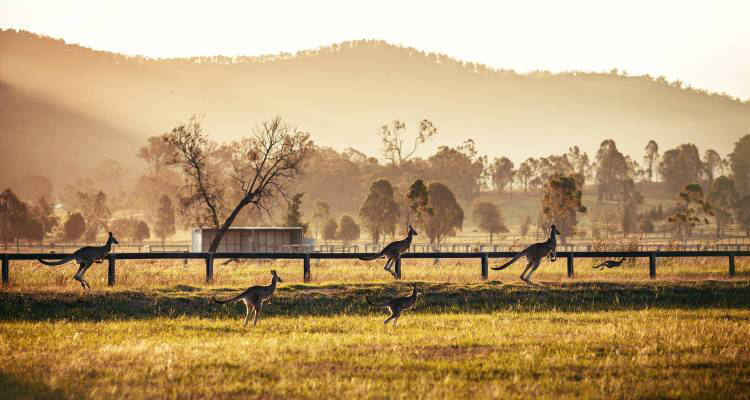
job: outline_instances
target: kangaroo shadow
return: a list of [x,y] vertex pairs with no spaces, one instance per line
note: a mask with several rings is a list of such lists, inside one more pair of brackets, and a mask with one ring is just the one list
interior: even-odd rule
[[[707,281],[687,283],[627,283],[581,282],[549,283],[542,287],[530,287],[512,284],[491,283],[459,284],[419,282],[418,286],[423,294],[415,309],[421,313],[489,313],[498,311],[531,312],[555,311],[562,312],[613,311],[651,309],[746,309],[750,307],[750,282]],[[240,292],[236,289],[222,288],[186,290],[135,292],[129,291],[80,293],[0,291],[0,321],[44,321],[48,320],[89,321],[141,319],[184,316],[207,317],[244,317],[244,306],[240,303],[220,305],[213,302],[212,296],[221,297]],[[305,286],[305,290],[292,285],[280,288],[270,303],[263,308],[263,316],[304,316],[365,315],[380,314],[379,310],[372,309],[363,301],[366,294],[376,301],[409,294],[408,283],[402,284],[368,284]]]

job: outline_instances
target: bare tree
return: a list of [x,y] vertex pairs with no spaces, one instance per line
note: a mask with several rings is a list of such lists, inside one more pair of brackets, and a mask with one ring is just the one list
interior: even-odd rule
[[437,134],[437,129],[432,122],[426,119],[421,120],[419,124],[419,131],[415,137],[413,147],[409,150],[404,148],[404,136],[403,131],[407,128],[403,121],[396,119],[389,125],[384,125],[381,127],[380,134],[383,144],[383,154],[392,164],[397,165],[412,156],[415,152],[420,144],[425,143],[428,139]]
[[[212,164],[212,151],[216,150],[216,145],[208,140],[201,128],[199,118],[194,116],[187,123],[178,125],[170,132],[166,134],[166,140],[175,148],[177,155],[175,163],[181,166],[185,179],[185,184],[180,195],[181,212],[189,212],[190,207],[203,206],[204,222],[218,230],[207,251],[215,252],[222,238],[242,209],[248,205],[270,213],[268,204],[275,196],[287,197],[285,185],[295,178],[302,174],[303,163],[309,146],[309,134],[287,125],[278,115],[264,122],[254,128],[251,136],[242,139],[222,149],[231,152],[230,167],[227,171]],[[222,181],[240,194],[239,199],[224,219],[224,213],[230,209],[225,206],[226,200],[225,191]]]

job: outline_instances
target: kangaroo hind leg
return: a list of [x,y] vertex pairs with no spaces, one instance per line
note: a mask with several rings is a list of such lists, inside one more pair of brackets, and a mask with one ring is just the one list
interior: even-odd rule
[[90,291],[90,286],[87,281],[83,279],[83,276],[87,270],[91,265],[91,263],[87,263],[86,261],[81,261],[83,262],[79,263],[79,268],[75,275],[74,274],[74,279],[78,281],[81,285],[84,290],[89,289]]

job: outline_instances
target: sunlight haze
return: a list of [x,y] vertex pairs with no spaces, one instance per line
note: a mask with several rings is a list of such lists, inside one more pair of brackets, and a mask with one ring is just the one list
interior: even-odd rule
[[0,28],[24,29],[96,49],[152,57],[182,57],[204,55],[259,55],[310,49],[347,40],[377,39],[426,51],[440,52],[459,59],[522,72],[537,70],[564,71],[568,70],[607,71],[614,68],[638,75],[664,76],[671,81],[680,80],[694,87],[750,100],[750,25],[746,22],[750,11],[750,1],[631,1],[627,2],[601,1],[518,1],[496,2],[465,1],[460,3],[438,2],[405,2],[385,1],[374,3],[343,1],[309,2],[278,1],[274,2],[77,1],[1,0],[0,5]]

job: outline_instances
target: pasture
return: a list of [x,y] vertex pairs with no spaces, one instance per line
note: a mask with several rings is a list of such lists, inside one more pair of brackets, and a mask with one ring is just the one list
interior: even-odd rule
[[[427,260],[403,260],[404,281],[396,283],[383,272],[381,262],[326,261],[312,264],[313,283],[303,285],[300,261],[215,265],[214,284],[204,285],[203,262],[133,261],[118,263],[117,287],[106,287],[106,264],[94,266],[86,275],[94,290],[85,294],[72,279],[73,266],[51,268],[28,262],[13,262],[11,287],[0,290],[0,397],[5,398],[481,398],[750,398],[750,284],[745,261],[739,258],[736,279],[726,279],[726,259],[666,260],[660,263],[656,281],[648,280],[647,260],[636,261],[616,270],[596,271],[584,262],[576,263],[576,280],[565,279],[565,262],[544,263],[535,277],[544,287],[528,287],[519,282],[520,263],[504,271],[490,271],[490,281],[480,282],[478,260],[445,260],[437,267]],[[245,308],[240,304],[220,306],[211,297],[225,298],[252,284],[268,284],[272,267],[285,279],[256,327],[241,328]],[[396,327],[382,325],[388,312],[366,306],[364,294],[376,300],[407,294],[413,281],[425,292],[414,311],[407,312]]]

